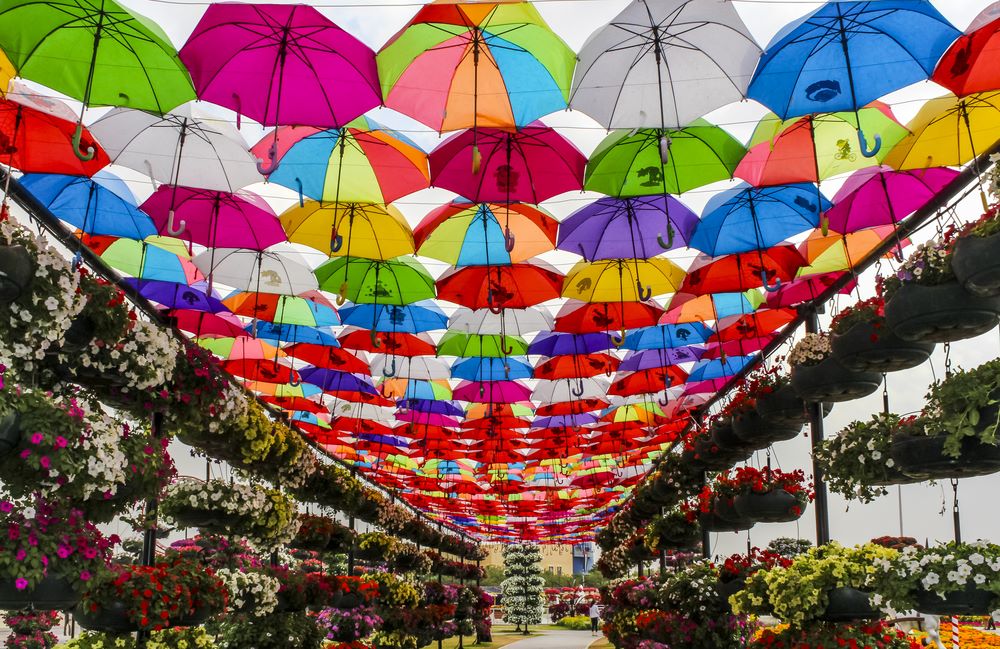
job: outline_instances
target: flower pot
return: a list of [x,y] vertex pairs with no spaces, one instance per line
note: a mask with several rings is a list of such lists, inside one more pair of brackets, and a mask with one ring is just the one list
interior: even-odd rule
[[171,622],[172,626],[186,626],[184,627],[198,626],[205,623],[209,619],[220,612],[210,607],[198,604],[188,613],[183,614]]
[[755,522],[754,520],[745,516],[738,511],[735,507],[733,498],[717,497],[713,498],[713,514],[724,522],[734,525],[738,525],[742,529],[749,529]]
[[10,455],[19,445],[21,438],[20,413],[14,410],[11,410],[0,416],[0,459]]
[[650,500],[662,506],[667,506],[673,504],[678,498],[678,491],[676,486],[669,483],[668,481],[659,478],[651,481],[646,491]]
[[719,470],[728,468],[749,458],[753,454],[753,449],[724,449],[720,447],[709,437],[701,437],[694,443],[694,454],[696,461],[708,469]]
[[0,303],[8,304],[16,300],[25,293],[33,280],[36,268],[35,262],[31,254],[24,246],[15,245],[13,246],[0,246]]
[[898,436],[893,438],[890,454],[895,463],[904,474],[920,479],[949,478],[959,478],[986,475],[1000,471],[1000,446],[984,444],[977,439],[970,437],[962,440],[959,458],[944,454],[945,436]]
[[85,347],[92,341],[96,332],[96,326],[92,319],[86,316],[81,315],[74,320],[66,332],[63,337],[61,351],[69,352],[82,350]]
[[337,592],[332,595],[329,605],[330,608],[347,609],[352,609],[360,607],[363,603],[362,598],[358,595],[354,593],[347,593]]
[[740,515],[748,519],[760,522],[788,522],[796,520],[802,516],[804,508],[800,500],[786,490],[778,488],[765,493],[759,493],[749,492],[741,494],[734,499],[734,509]]
[[662,549],[675,550],[692,548],[700,542],[700,534],[696,526],[672,528],[670,530],[662,532],[659,536],[659,547]]
[[1000,234],[987,237],[968,236],[959,238],[954,245],[952,256],[952,268],[959,282],[968,293],[978,296],[993,296],[1000,295]]
[[738,522],[733,522],[725,520],[720,517],[714,512],[699,515],[698,521],[703,530],[711,532],[731,532],[747,530],[753,527],[754,521],[742,520]]
[[210,530],[223,530],[227,529],[240,520],[240,516],[220,510],[191,507],[183,507],[176,510],[173,517],[180,527],[195,527]]
[[327,549],[330,543],[330,534],[318,535],[314,535],[309,537],[297,537],[289,543],[289,547],[297,549],[313,551],[322,551]]
[[804,401],[842,402],[861,398],[875,392],[881,383],[881,374],[877,372],[855,372],[847,369],[834,358],[830,357],[815,365],[795,365],[791,371],[791,385]]
[[801,423],[766,419],[755,409],[734,414],[732,427],[735,435],[738,439],[756,448],[765,448],[774,442],[791,440],[798,436],[802,427]]
[[277,594],[277,604],[274,612],[297,612],[305,610],[306,607],[302,601],[303,596],[299,595],[293,597],[284,591],[279,591]]
[[83,628],[88,630],[104,632],[111,634],[120,634],[131,633],[139,630],[139,625],[130,620],[126,612],[126,604],[119,600],[113,600],[102,604],[97,612],[90,611],[84,604],[78,604],[73,613],[75,621]]
[[848,622],[853,620],[874,619],[880,616],[879,612],[871,606],[869,593],[850,587],[839,587],[828,591],[828,604],[823,614],[819,616],[820,620],[832,622]]
[[67,610],[75,606],[80,599],[80,595],[74,590],[70,582],[65,578],[53,576],[46,576],[33,588],[22,590],[16,588],[15,580],[7,578],[0,580],[0,610],[17,610],[31,608],[38,610]]
[[804,402],[790,385],[786,384],[771,392],[762,394],[757,397],[756,410],[765,420],[787,424],[795,424],[804,425],[808,420],[808,413]]
[[943,598],[937,594],[920,588],[914,593],[916,601],[916,610],[922,613],[941,616],[968,615],[972,616],[987,615],[996,608],[994,604],[995,596],[989,591],[978,587],[973,583],[967,583],[963,589],[946,594]]
[[934,350],[935,342],[913,341],[904,340],[897,335],[885,324],[877,327],[871,323],[859,323],[852,327],[846,333],[833,335],[831,343],[834,357],[846,368],[853,371],[893,372],[915,367],[926,361]]
[[728,599],[733,595],[743,590],[746,584],[746,577],[737,577],[729,580],[720,580],[717,585],[717,591],[722,598],[728,602]]
[[722,450],[737,453],[755,450],[760,447],[739,437],[736,432],[736,419],[735,416],[732,422],[726,422],[718,421],[713,424],[710,430],[710,434],[713,442]]
[[946,342],[975,337],[993,329],[1000,320],[1000,296],[980,297],[966,292],[956,281],[934,286],[924,286],[905,282],[886,304],[885,309],[886,322],[895,334],[904,339],[932,342]]

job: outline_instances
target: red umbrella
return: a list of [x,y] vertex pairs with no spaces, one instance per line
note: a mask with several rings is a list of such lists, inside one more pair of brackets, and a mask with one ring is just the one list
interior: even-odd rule
[[930,79],[960,96],[980,92],[1000,89],[1000,68],[996,64],[1000,54],[1000,18],[990,6],[972,21],[965,33],[952,44],[939,61],[933,74]]
[[349,402],[368,404],[379,406],[391,407],[395,406],[395,402],[381,395],[358,391],[338,390],[326,391],[323,393],[336,399]]
[[716,258],[700,254],[689,269],[683,285],[678,292],[684,292],[698,295],[727,292],[741,292],[754,288],[765,287],[769,292],[779,290],[782,283],[793,279],[797,270],[808,263],[794,245],[778,245],[765,250],[734,254]]
[[722,318],[717,324],[717,333],[711,336],[710,340],[717,341],[731,341],[743,339],[750,339],[768,335],[794,320],[797,314],[794,309],[787,308],[768,309],[764,308],[749,314],[737,315]]
[[297,343],[282,349],[287,355],[304,361],[312,365],[328,369],[359,374],[370,375],[370,368],[368,364],[344,349],[310,343]]
[[771,342],[778,332],[763,336],[741,339],[730,340],[722,343],[710,343],[707,347],[701,359],[716,359],[728,356],[745,356],[761,350]]
[[563,274],[539,262],[500,266],[473,266],[449,270],[436,281],[438,298],[474,309],[488,309],[498,314],[505,308],[525,308],[560,297],[563,280]]
[[352,349],[401,356],[436,356],[436,347],[431,339],[425,334],[411,334],[395,332],[374,332],[369,330],[350,327],[345,327],[338,340],[345,349]]
[[609,402],[595,398],[586,398],[578,400],[552,403],[539,406],[536,411],[536,416],[552,416],[578,414],[599,410],[610,406]]
[[234,359],[220,362],[220,366],[231,374],[250,380],[272,383],[296,383],[300,381],[298,373],[286,366],[272,360],[260,359]]
[[633,302],[595,303],[583,303],[573,300],[568,300],[557,314],[554,330],[559,332],[580,333],[617,332],[623,330],[655,325],[659,319],[665,312],[661,307],[653,304]]
[[303,411],[315,413],[327,413],[328,409],[315,401],[311,399],[303,397],[272,396],[267,395],[257,397],[265,403],[272,404],[285,410],[296,411]]
[[200,311],[175,309],[167,312],[167,316],[173,319],[175,326],[184,331],[192,333],[196,336],[249,337],[250,335],[243,327],[241,323],[233,316],[225,317]]
[[671,366],[664,368],[659,368],[634,372],[618,378],[612,383],[608,391],[610,395],[627,396],[639,394],[651,394],[663,391],[667,388],[683,383],[687,377],[687,372],[676,366]]
[[616,370],[620,362],[617,358],[606,353],[595,353],[583,355],[564,355],[552,357],[536,367],[534,373],[535,378],[552,380],[566,378],[592,377],[602,374],[609,376]]

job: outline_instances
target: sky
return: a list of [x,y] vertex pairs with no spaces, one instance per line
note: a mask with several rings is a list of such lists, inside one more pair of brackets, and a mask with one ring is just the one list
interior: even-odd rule
[[[948,484],[908,485],[871,504],[848,503],[832,493],[830,497],[830,530],[834,539],[852,544],[882,535],[904,533],[922,540],[946,540],[952,537],[951,488]],[[366,2],[362,0],[330,0],[312,5],[376,50],[408,21],[422,4],[413,0]],[[540,13],[575,52],[590,34],[613,18],[628,3],[624,0],[546,0],[536,3]],[[964,538],[1000,538],[1000,525],[995,495],[1000,485],[1000,475],[960,481]],[[817,7],[821,3],[774,0],[742,0],[735,5],[760,45],[765,45],[781,26]],[[155,20],[179,48],[192,30],[207,3],[164,0],[122,0],[122,4]],[[890,406],[897,414],[919,410],[929,382],[943,375],[944,357],[940,345],[928,365],[888,375]],[[549,125],[562,127],[569,138],[587,155],[607,133],[588,117],[566,110],[543,119]],[[1000,354],[1000,333],[996,330],[975,339],[952,344],[951,357],[955,367],[973,367]],[[749,102],[720,110],[706,116],[745,141],[765,110]],[[836,406],[824,424],[828,437],[855,419],[865,419],[882,409],[881,392],[864,399]],[[813,508],[809,508],[800,522],[788,524],[761,524],[748,533],[752,544],[762,546],[777,535],[814,539]],[[904,123],[914,115],[922,101],[943,93],[940,88],[927,81],[889,96],[898,119]],[[807,436],[774,446],[772,461],[783,469],[810,468]],[[371,113],[376,120],[403,131],[429,150],[441,137],[408,119],[383,109]],[[433,207],[448,201],[452,194],[431,188],[397,203],[412,225]],[[961,30],[989,3],[982,0],[937,0],[934,5]],[[581,193],[559,197],[542,205],[561,218],[595,198],[596,194]],[[746,549],[747,533],[713,534],[713,554],[728,554]],[[249,188],[266,196],[279,211],[290,205],[295,196],[274,184]],[[204,462],[189,459],[185,450],[176,445],[175,453],[183,473],[204,476]],[[860,284],[859,295],[839,296],[840,307],[849,305],[858,297],[869,297],[873,287],[870,271]],[[136,174],[129,177],[140,201],[152,190],[147,180]],[[979,201],[975,198],[962,204],[958,213],[964,220],[978,217]],[[243,120],[242,133],[252,145],[263,135],[263,129]],[[694,192],[682,199],[696,211],[712,195],[708,192]],[[557,254],[545,258],[565,272],[572,263],[571,258]],[[213,107],[211,115],[235,122],[233,114]],[[826,181],[820,188],[831,197],[840,183]],[[686,251],[672,258],[684,267],[694,254]],[[431,260],[427,265],[434,275],[445,269]],[[88,122],[102,113],[98,110],[88,112]],[[839,307],[834,303],[827,313],[836,313]],[[762,452],[752,461],[764,463]],[[309,260],[314,266],[326,257]]]

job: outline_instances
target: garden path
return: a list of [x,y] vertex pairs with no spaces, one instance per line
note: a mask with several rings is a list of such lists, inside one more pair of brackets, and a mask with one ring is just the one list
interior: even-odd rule
[[505,649],[584,649],[597,638],[586,631],[556,630],[547,630],[538,634],[510,644],[506,645]]

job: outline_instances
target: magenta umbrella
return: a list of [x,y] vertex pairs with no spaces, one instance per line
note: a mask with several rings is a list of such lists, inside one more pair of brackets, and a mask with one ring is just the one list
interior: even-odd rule
[[529,401],[531,396],[531,389],[518,381],[486,381],[482,382],[470,381],[463,381],[454,389],[452,397],[456,400],[477,403],[515,403]]
[[[210,5],[179,54],[191,74],[199,98],[232,109],[265,125],[298,125],[331,128],[339,128],[382,102],[374,53],[371,49],[310,6],[297,5],[219,3]],[[277,155],[269,155],[272,167]],[[266,176],[273,168],[262,168]]]
[[[767,294],[766,301],[767,308],[775,308],[792,307],[817,298],[844,275],[844,270],[800,277],[792,281],[783,283],[778,290]],[[853,279],[838,293],[847,294],[853,291],[856,285],[857,281]]]
[[[262,250],[276,243],[287,241],[287,237],[277,216],[262,197],[247,191],[238,191],[233,193],[180,186],[162,185],[140,206],[153,220],[160,234],[179,237],[190,242],[210,247],[231,248],[243,248]],[[184,224],[183,234],[174,235],[168,232],[170,222]]]
[[468,129],[451,136],[432,151],[429,156],[432,185],[453,191],[475,202],[522,202],[536,204],[561,193],[581,189],[586,161],[584,155],[570,142],[556,131],[536,121],[518,130],[491,128]]
[[847,234],[859,230],[884,225],[894,225],[924,205],[955,178],[959,172],[945,167],[900,171],[892,170],[889,166],[867,168],[857,171],[848,178],[833,199],[834,206],[825,213],[824,218],[828,221],[830,229],[841,234]]

